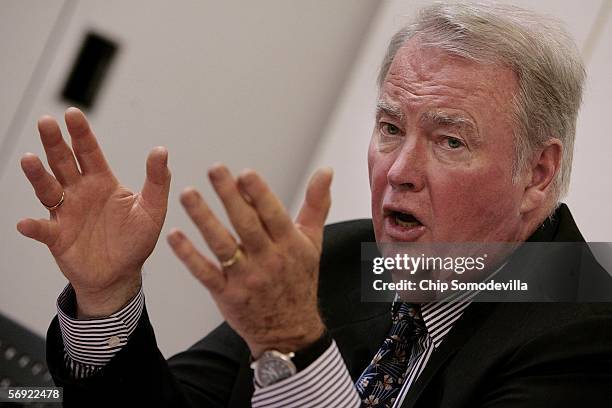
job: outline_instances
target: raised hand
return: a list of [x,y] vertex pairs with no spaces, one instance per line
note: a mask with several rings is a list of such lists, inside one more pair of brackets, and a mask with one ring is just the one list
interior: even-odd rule
[[146,166],[146,179],[141,193],[134,193],[120,183],[113,174],[83,113],[74,107],[65,112],[65,121],[72,140],[72,150],[64,140],[57,122],[47,115],[39,119],[38,128],[52,174],[47,171],[37,156],[28,152],[21,158],[21,165],[39,200],[49,208],[61,202],[58,207],[50,210],[50,218],[37,220],[29,218],[19,221],[17,228],[22,234],[47,245],[62,272],[71,283],[76,293],[79,317],[106,316],[120,309],[139,289],[141,282],[141,268],[156,245],[166,214],[171,172],[167,169],[167,150],[161,146],[153,149],[148,156]]
[[307,189],[305,201],[295,223],[289,217],[282,204],[256,172],[246,171],[236,180],[224,166],[215,166],[209,173],[211,183],[223,203],[232,224],[240,239],[239,243],[211,211],[198,192],[192,188],[185,190],[181,196],[181,202],[221,265],[201,254],[181,231],[175,229],[168,235],[168,240],[175,253],[194,275],[207,287],[229,325],[244,339],[255,358],[268,348],[286,352],[299,350],[313,343],[323,334],[324,326],[318,311],[317,300],[318,275],[324,223],[331,203],[329,188],[332,176],[331,170],[319,170],[312,178]]

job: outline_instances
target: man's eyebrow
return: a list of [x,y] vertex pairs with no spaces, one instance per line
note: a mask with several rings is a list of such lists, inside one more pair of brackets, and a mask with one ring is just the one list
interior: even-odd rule
[[376,113],[378,117],[381,113],[385,113],[386,115],[394,117],[402,121],[404,120],[404,115],[401,108],[386,101],[381,99],[377,101],[376,108]]
[[441,126],[452,127],[458,128],[470,133],[475,136],[479,136],[476,127],[472,120],[464,116],[441,111],[430,111],[422,114],[420,118],[421,123],[428,122]]

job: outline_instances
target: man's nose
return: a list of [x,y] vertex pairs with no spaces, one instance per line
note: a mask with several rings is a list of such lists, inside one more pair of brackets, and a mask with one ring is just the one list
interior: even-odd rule
[[387,174],[387,179],[392,188],[398,190],[405,190],[417,192],[423,189],[425,185],[424,177],[425,167],[427,159],[427,154],[423,143],[406,143],[397,154]]

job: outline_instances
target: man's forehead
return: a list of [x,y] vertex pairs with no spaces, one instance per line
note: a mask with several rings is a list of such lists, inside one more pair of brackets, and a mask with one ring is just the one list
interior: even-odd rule
[[423,45],[421,40],[417,37],[409,40],[398,49],[391,63],[388,73],[395,76],[402,77],[408,76],[411,80],[418,81],[427,81],[433,78],[434,73],[450,70],[473,70],[477,69],[479,64],[473,61],[459,56],[437,47]]
[[499,89],[501,84],[505,88],[514,90],[518,83],[516,73],[509,67],[496,63],[479,62],[450,52],[441,48],[429,45],[424,45],[418,36],[409,40],[399,48],[392,61],[383,84],[384,88],[384,82],[399,86],[423,83],[435,83],[446,80],[450,81],[455,85],[467,84],[471,87]]
[[445,112],[431,112],[419,119],[449,125],[461,122],[465,128],[474,127],[486,117],[499,119],[503,115],[505,120],[512,121],[514,95],[518,87],[517,77],[510,68],[496,64],[479,63],[462,57],[452,55],[443,50],[430,47],[423,47],[418,40],[412,39],[398,50],[382,86],[377,106],[377,115],[384,113],[404,120],[413,108],[413,102],[417,102],[424,95],[430,95],[444,106],[461,111],[441,115]]

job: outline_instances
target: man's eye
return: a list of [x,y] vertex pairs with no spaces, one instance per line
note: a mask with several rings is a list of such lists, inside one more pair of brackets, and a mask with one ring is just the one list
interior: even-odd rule
[[400,134],[400,129],[396,126],[392,124],[384,122],[382,122],[381,125],[382,130],[385,134],[393,136]]
[[452,137],[447,137],[446,140],[446,144],[448,148],[453,149],[457,149],[463,146],[464,146],[463,142],[459,139]]

